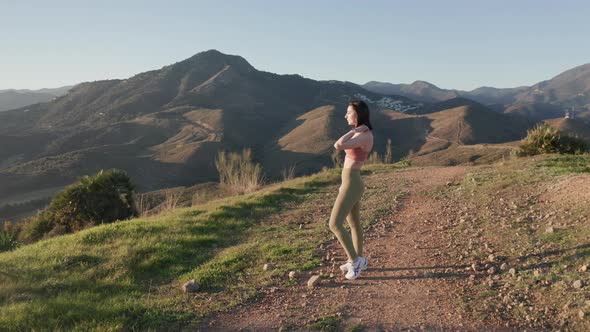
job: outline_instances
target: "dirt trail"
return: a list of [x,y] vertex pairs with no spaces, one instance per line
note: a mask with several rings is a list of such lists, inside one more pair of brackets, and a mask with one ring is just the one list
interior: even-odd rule
[[467,283],[469,275],[465,270],[466,266],[453,264],[454,259],[449,253],[449,235],[444,231],[457,216],[446,212],[444,199],[437,199],[425,193],[450,181],[459,181],[470,171],[469,167],[432,167],[368,176],[365,180],[366,185],[387,186],[392,193],[403,185],[407,193],[401,201],[396,211],[383,218],[365,234],[364,254],[369,260],[369,270],[363,271],[359,279],[351,281],[345,279],[337,267],[344,262],[345,257],[339,243],[334,240],[324,249],[337,257],[328,270],[337,276],[322,283],[320,287],[309,291],[305,285],[309,276],[302,276],[300,286],[282,289],[268,294],[258,301],[240,306],[227,313],[223,313],[209,319],[202,324],[201,330],[239,330],[246,331],[277,330],[281,327],[285,330],[308,330],[308,325],[319,318],[334,315],[340,319],[339,329],[347,330],[355,326],[361,327],[365,331],[432,330],[497,330],[500,326],[487,326],[477,320],[463,315],[456,297],[459,289]]

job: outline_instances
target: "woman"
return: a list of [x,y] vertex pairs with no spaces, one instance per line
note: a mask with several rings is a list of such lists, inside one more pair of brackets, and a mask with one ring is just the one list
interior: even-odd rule
[[[364,191],[364,184],[360,176],[360,170],[368,156],[373,146],[373,140],[372,127],[369,120],[369,109],[365,101],[350,101],[345,117],[353,129],[336,141],[334,147],[339,150],[344,150],[346,154],[341,175],[342,183],[330,216],[329,227],[336,236],[343,247],[348,257],[347,263],[339,267],[342,271],[346,273],[345,278],[352,280],[357,278],[362,270],[366,270],[368,266],[368,260],[362,256],[362,245],[363,239],[362,226],[360,220],[360,200]],[[346,218],[351,230],[351,235],[346,231],[343,224]]]

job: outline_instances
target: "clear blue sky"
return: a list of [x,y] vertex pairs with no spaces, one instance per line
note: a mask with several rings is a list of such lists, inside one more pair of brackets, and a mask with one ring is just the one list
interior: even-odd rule
[[57,87],[87,81],[114,78],[124,78],[182,60],[204,50],[215,49],[225,53],[241,55],[258,69],[282,74],[295,73],[317,80],[335,79],[363,83],[372,80],[401,83],[425,80],[444,88],[472,89],[481,86],[510,87],[533,84],[552,77],[567,69],[590,62],[590,2],[565,0],[423,1],[418,0],[394,1],[270,1],[249,0],[245,1],[150,1],[103,0],[99,1],[18,1],[0,0],[0,89]]

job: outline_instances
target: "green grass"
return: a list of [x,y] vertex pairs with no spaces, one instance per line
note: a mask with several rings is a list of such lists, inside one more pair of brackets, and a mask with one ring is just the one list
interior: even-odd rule
[[340,327],[341,318],[340,318],[336,316],[325,316],[327,317],[322,317],[313,322],[308,325],[309,329],[313,331],[327,331],[334,332],[339,331]]
[[[217,310],[224,310],[255,296],[262,287],[280,281],[291,270],[305,270],[319,266],[320,260],[315,251],[316,246],[327,238],[327,227],[313,219],[310,226],[300,230],[296,219],[279,217],[303,205],[315,202],[340,180],[336,170],[308,177],[295,179],[279,185],[274,185],[253,194],[231,197],[188,209],[179,209],[163,215],[99,226],[76,233],[45,240],[0,254],[0,326],[9,330],[156,330],[173,328],[196,322],[199,318]],[[190,295],[181,294],[180,285],[191,278],[201,283],[201,291]],[[277,267],[269,271],[263,271],[262,264],[272,262]]]
[[570,155],[555,157],[550,158],[537,163],[533,166],[548,171],[554,174],[558,174],[583,173],[590,173],[590,154],[585,154],[583,155]]
[[[220,199],[190,208],[176,209],[160,215],[108,224],[22,246],[12,251],[0,253],[0,326],[9,331],[32,330],[168,330],[194,327],[203,318],[215,312],[227,310],[247,300],[256,300],[269,286],[294,287],[298,283],[287,278],[290,270],[306,271],[322,266],[319,244],[333,239],[327,223],[340,181],[340,169],[333,169],[317,174],[270,185],[254,193]],[[367,228],[390,210],[393,199],[383,191],[383,181],[369,176],[376,173],[393,172],[401,168],[391,165],[371,165],[362,170],[368,187],[364,199],[368,203],[362,206],[363,227]],[[199,292],[184,295],[179,287],[192,278],[201,284]],[[333,325],[330,320],[316,325],[323,329]],[[270,261],[275,267],[265,272],[262,267]]]

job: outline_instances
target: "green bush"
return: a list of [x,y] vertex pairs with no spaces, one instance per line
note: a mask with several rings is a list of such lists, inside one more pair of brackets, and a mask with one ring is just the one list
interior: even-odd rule
[[3,229],[0,229],[0,252],[5,251],[11,250],[17,247],[18,243],[15,238],[13,234],[10,233]]
[[52,200],[48,207],[27,220],[23,228],[23,240],[37,240],[45,236],[49,236],[75,232],[90,226],[127,219],[137,215],[133,199],[134,195],[134,186],[125,172],[121,170],[112,169],[107,171],[101,171],[93,176],[84,176],[77,182],[67,187],[56,196]]
[[57,225],[51,216],[49,212],[44,210],[45,211],[39,211],[35,216],[27,218],[22,221],[23,229],[21,235],[21,240],[29,242],[38,240],[50,232]]
[[587,143],[582,139],[562,133],[556,129],[544,123],[543,123],[528,131],[527,135],[516,154],[519,156],[528,156],[547,153],[572,154],[582,154],[588,151],[589,148]]

